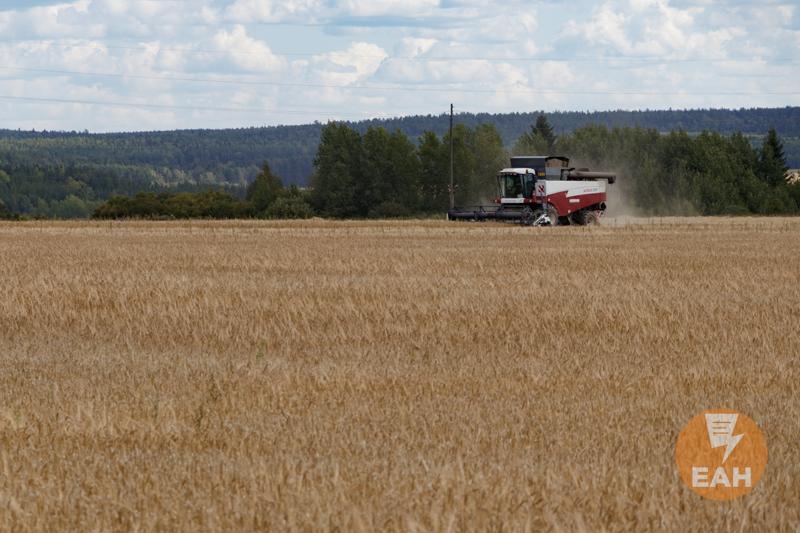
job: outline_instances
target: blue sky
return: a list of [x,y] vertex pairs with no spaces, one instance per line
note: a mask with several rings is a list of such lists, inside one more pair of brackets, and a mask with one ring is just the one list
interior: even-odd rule
[[479,112],[777,106],[800,105],[800,5],[789,1],[636,0],[512,2],[492,3],[469,0],[285,0],[90,0],[38,1],[0,0],[0,128],[106,131],[235,127],[442,113],[454,102],[457,110]]

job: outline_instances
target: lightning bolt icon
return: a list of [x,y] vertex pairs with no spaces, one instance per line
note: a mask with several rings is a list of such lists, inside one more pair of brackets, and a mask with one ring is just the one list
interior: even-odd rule
[[730,455],[744,436],[744,434],[739,434],[741,435],[731,436],[729,438],[723,459],[722,463],[724,464],[727,460]]
[[744,438],[745,434],[733,435],[738,416],[737,414],[727,413],[705,414],[710,444],[712,448],[726,447],[722,462],[724,464],[739,443]]

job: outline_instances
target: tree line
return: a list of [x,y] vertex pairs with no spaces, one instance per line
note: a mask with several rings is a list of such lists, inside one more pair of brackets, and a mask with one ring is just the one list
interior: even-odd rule
[[[800,203],[800,185],[789,185],[784,178],[787,167],[784,146],[775,129],[770,129],[757,150],[741,132],[726,136],[712,131],[694,135],[679,131],[663,134],[654,129],[589,125],[559,136],[544,115],[540,115],[528,131],[519,137],[510,152],[505,149],[499,132],[490,123],[471,128],[460,123],[453,130],[453,162],[456,202],[460,205],[489,203],[496,194],[496,172],[507,165],[509,155],[536,154],[564,154],[572,158],[573,165],[616,171],[620,178],[616,185],[642,214],[797,214]],[[240,200],[224,192],[184,193],[141,193],[132,198],[115,197],[95,211],[94,216],[101,218],[147,217],[208,218],[258,217],[267,218],[306,218],[312,216],[339,218],[374,218],[403,217],[445,213],[449,202],[450,136],[425,131],[415,142],[399,130],[391,132],[380,126],[369,127],[363,134],[345,123],[332,122],[323,127],[309,191],[291,186],[287,188],[266,164]]]
[[[442,213],[448,208],[449,196],[450,133],[441,137],[432,132],[425,132],[416,144],[398,129],[391,133],[382,127],[369,127],[363,135],[345,123],[331,123],[323,129],[312,178],[311,203],[316,212],[323,216],[343,218],[356,217],[393,217],[429,213]],[[459,123],[453,130],[454,175],[459,177],[454,196],[459,203],[487,202],[494,194],[494,177],[498,170],[507,164],[507,154],[500,136],[494,125],[486,124],[471,128]]]
[[[287,185],[309,186],[324,124],[314,123],[305,125],[215,130],[195,130],[94,134],[86,132],[60,132],[0,130],[0,169],[12,167],[19,170],[36,167],[48,173],[63,167],[75,170],[70,177],[81,182],[97,174],[120,180],[135,182],[141,190],[150,187],[223,187],[244,189],[266,160]],[[661,132],[684,131],[694,134],[708,130],[730,135],[740,130],[757,147],[769,127],[774,126],[783,136],[788,163],[795,168],[800,167],[800,106],[768,109],[719,109],[582,112],[555,112],[547,115],[556,134],[565,135],[591,124],[612,128],[635,127],[655,129]],[[383,128],[391,132],[399,130],[416,142],[428,131],[440,137],[448,133],[447,115],[428,115],[345,123],[363,136],[371,128]],[[457,122],[473,130],[482,125],[492,124],[506,147],[512,147],[518,138],[526,132],[540,113],[472,114],[457,114]],[[34,207],[39,197],[28,193],[27,202]],[[15,202],[0,192],[0,197],[9,205]],[[34,209],[25,204],[18,210],[27,213]],[[92,199],[69,192],[83,201]],[[66,199],[67,194],[47,201]],[[100,201],[109,198],[99,193]]]
[[0,160],[0,202],[7,211],[29,218],[85,218],[90,216],[98,206],[112,196],[130,196],[140,193],[185,193],[200,192],[212,187],[238,195],[241,188],[212,182],[205,184],[179,183],[167,185],[154,181],[145,181],[112,171],[90,166],[39,163],[31,164],[14,164]]
[[[783,144],[774,128],[770,128],[758,149],[741,132],[726,136],[712,131],[694,135],[679,131],[663,134],[654,129],[589,125],[558,137],[545,115],[540,115],[530,129],[517,139],[510,154],[562,154],[571,157],[573,165],[615,171],[621,176],[618,185],[628,201],[643,214],[797,214],[800,203],[800,186],[786,183],[787,162]],[[447,208],[449,149],[449,136],[438,137],[434,132],[423,132],[416,146],[398,130],[391,134],[381,127],[371,127],[362,135],[345,124],[331,124],[324,128],[315,164],[311,201],[315,210],[325,217],[380,217],[444,212]],[[456,186],[455,195],[457,204],[485,203],[496,194],[495,173],[508,164],[509,153],[505,151],[499,132],[491,125],[480,125],[474,128],[458,124],[453,133]]]
[[783,143],[774,127],[769,129],[757,149],[743,133],[728,135],[707,131],[693,136],[681,130],[663,134],[654,129],[622,127],[612,128],[596,125],[582,127],[569,134],[556,137],[545,118],[541,116],[531,131],[519,138],[513,150],[515,154],[556,152],[572,157],[572,165],[616,171],[620,178],[615,187],[619,187],[630,204],[643,214],[657,215],[678,214],[720,215],[725,214],[795,214],[800,206],[800,186],[787,184],[785,178],[788,167]]
[[[100,218],[306,218],[313,216],[340,218],[372,218],[403,217],[445,212],[449,202],[450,134],[440,137],[429,131],[416,144],[399,130],[390,132],[381,127],[371,127],[362,135],[346,124],[333,122],[323,127],[310,188],[287,187],[266,163],[240,200],[232,194],[218,191],[195,193],[143,192],[132,196],[115,196],[94,210],[93,217]],[[458,201],[485,202],[494,194],[494,174],[506,164],[507,154],[497,130],[489,124],[474,129],[458,124],[453,130],[454,172],[460,177],[455,193]]]

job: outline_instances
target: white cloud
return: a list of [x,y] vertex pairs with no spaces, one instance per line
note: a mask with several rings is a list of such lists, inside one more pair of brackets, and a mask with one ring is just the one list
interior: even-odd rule
[[[762,4],[697,0],[615,0],[535,3],[518,0],[492,4],[477,0],[286,0],[186,0],[179,2],[140,0],[68,0],[34,8],[21,0],[6,0],[0,8],[0,67],[21,66],[28,71],[0,69],[0,94],[117,101],[173,103],[201,107],[238,107],[287,110],[285,115],[212,111],[103,108],[49,104],[0,105],[0,127],[22,127],[50,122],[49,128],[127,129],[251,125],[272,121],[305,122],[337,116],[344,118],[440,112],[453,101],[459,109],[479,111],[521,111],[540,108],[581,109],[585,108],[800,104],[800,96],[769,94],[795,91],[795,72],[800,61],[800,33],[797,29],[798,5],[790,1]],[[85,76],[62,71],[93,72],[112,76]],[[366,86],[404,88],[409,90],[362,89]],[[754,92],[746,96],[702,93]]]
[[237,0],[225,9],[225,14],[228,19],[242,23],[264,22],[311,21],[323,8],[322,0],[287,0],[283,1],[263,0]]
[[622,2],[611,0],[595,10],[590,20],[582,24],[573,22],[568,26],[569,34],[582,38],[591,45],[606,46],[621,54],[656,55],[685,51],[688,40],[687,32],[691,30],[693,24],[694,10],[682,10],[669,7],[663,0],[633,0]]
[[406,17],[430,15],[434,9],[439,8],[439,0],[344,0],[337,3],[337,10],[339,14],[346,16],[365,17],[388,16],[401,16]]
[[319,79],[328,84],[347,85],[362,81],[376,72],[388,55],[382,48],[373,44],[362,42],[352,43],[346,50],[331,52],[314,56],[309,65]]
[[285,67],[287,62],[284,58],[275,55],[266,44],[249,36],[245,27],[237,24],[231,31],[221,30],[216,33],[212,40],[215,50],[227,52],[227,59],[240,69],[258,72],[269,72],[279,70]]
[[[764,26],[764,21],[746,20],[736,15],[740,8],[713,8],[702,5],[682,8],[672,7],[668,0],[608,0],[593,11],[591,17],[584,22],[570,20],[566,26],[566,36],[615,54],[637,56],[652,56],[672,59],[725,58],[750,50],[745,38]],[[780,19],[788,6],[775,5],[768,8],[758,8],[759,18]]]

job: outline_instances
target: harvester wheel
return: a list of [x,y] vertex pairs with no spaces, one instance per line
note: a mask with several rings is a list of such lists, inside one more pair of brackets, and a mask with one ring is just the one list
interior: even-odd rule
[[522,225],[527,226],[531,226],[535,222],[538,217],[537,213],[538,211],[535,212],[531,207],[527,206],[521,211],[521,221]]
[[599,218],[596,212],[592,210],[584,210],[574,213],[570,217],[570,222],[573,224],[582,226],[587,225],[595,225],[599,224]]
[[600,221],[599,222],[599,217],[596,211],[587,211],[584,217],[584,225],[599,225]]

